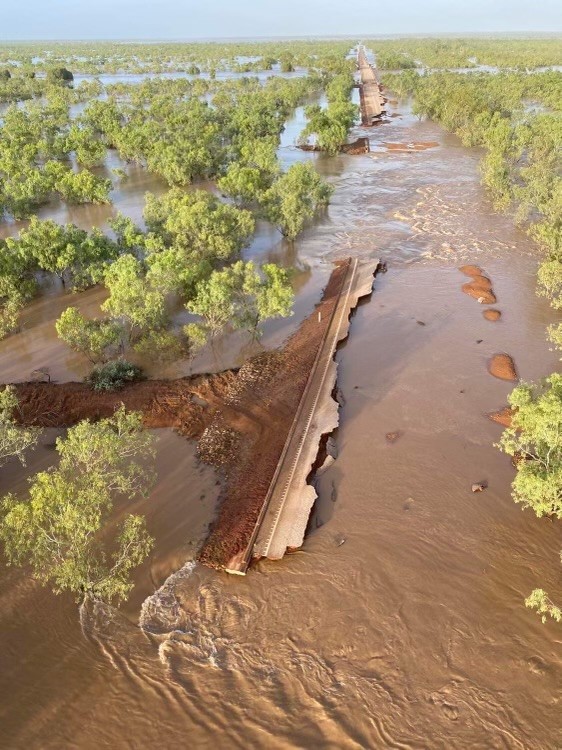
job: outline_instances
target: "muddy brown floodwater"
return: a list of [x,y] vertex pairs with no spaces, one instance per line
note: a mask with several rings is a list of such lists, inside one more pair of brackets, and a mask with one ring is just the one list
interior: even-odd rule
[[[513,469],[508,458],[493,448],[502,427],[485,416],[503,407],[512,384],[490,376],[486,364],[496,352],[509,352],[522,379],[540,378],[560,366],[545,339],[545,326],[555,318],[545,301],[535,297],[536,247],[505,218],[495,215],[478,183],[479,151],[466,149],[431,122],[417,122],[401,102],[398,116],[370,132],[358,129],[352,137],[370,135],[372,152],[363,156],[314,157],[319,170],[337,186],[329,213],[291,249],[261,245],[262,255],[283,254],[317,280],[326,278],[326,261],[343,256],[381,257],[388,262],[388,273],[376,279],[374,296],[355,313],[349,339],[340,350],[339,386],[343,404],[337,436],[338,458],[317,480],[319,497],[303,549],[277,562],[259,562],[243,580],[205,568],[192,562],[216,507],[218,476],[196,462],[191,444],[166,430],[159,439],[160,484],[144,507],[157,542],[156,554],[138,571],[137,586],[123,613],[99,607],[79,614],[73,601],[36,586],[22,571],[6,568],[0,580],[1,746],[14,749],[107,748],[344,748],[554,748],[562,746],[560,703],[562,696],[562,630],[552,623],[543,624],[522,602],[536,585],[561,596],[560,525],[522,510],[509,498]],[[492,282],[502,318],[491,325],[477,300],[463,293],[459,265],[477,264]],[[53,461],[50,431],[24,471],[12,464],[2,471],[3,490],[23,487],[29,473]],[[382,143],[438,143],[414,154],[384,149]],[[488,483],[484,492],[471,493],[473,483]]]

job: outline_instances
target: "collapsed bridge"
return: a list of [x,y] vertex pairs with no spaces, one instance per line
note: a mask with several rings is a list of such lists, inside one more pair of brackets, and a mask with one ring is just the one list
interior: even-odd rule
[[[288,549],[299,548],[302,544],[310,513],[316,497],[315,489],[306,482],[317,459],[322,436],[330,433],[339,425],[338,405],[333,396],[336,383],[337,367],[334,356],[337,345],[347,336],[350,323],[350,314],[357,305],[359,299],[371,293],[374,275],[379,264],[379,260],[360,263],[357,259],[348,259],[337,266],[330,281],[336,281],[337,287],[328,299],[323,301],[305,323],[316,328],[318,344],[309,365],[304,388],[296,401],[293,416],[283,442],[278,444],[281,449],[276,463],[270,466],[271,473],[256,516],[251,528],[247,527],[247,539],[229,559],[214,560],[214,566],[222,568],[231,573],[244,574],[254,558],[280,559]],[[255,444],[255,454],[251,460],[255,471],[259,471],[260,457],[266,450],[267,440],[264,433]],[[278,430],[273,418],[269,424],[269,430]],[[201,561],[208,562],[203,548]],[[273,415],[277,405],[271,404]],[[290,386],[299,387],[289,381]]]

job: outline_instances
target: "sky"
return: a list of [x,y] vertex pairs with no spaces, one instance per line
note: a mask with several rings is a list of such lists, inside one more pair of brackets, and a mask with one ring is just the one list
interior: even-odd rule
[[359,38],[373,35],[486,32],[562,32],[562,0],[393,0],[379,3],[373,0],[227,0],[0,0],[1,14],[0,34],[3,40],[30,39],[194,39],[201,38],[346,35]]

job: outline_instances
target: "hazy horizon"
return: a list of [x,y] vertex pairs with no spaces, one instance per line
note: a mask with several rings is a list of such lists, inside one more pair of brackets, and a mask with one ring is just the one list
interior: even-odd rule
[[80,0],[52,0],[48,5],[42,0],[27,0],[3,9],[2,38],[6,41],[77,41],[102,40],[190,41],[220,39],[327,37],[334,36],[343,37],[498,34],[557,34],[562,32],[562,12],[558,0],[542,0],[540,7],[521,0],[476,0],[466,1],[428,0],[423,5],[413,0],[397,0],[378,17],[376,6],[367,0],[357,0],[351,5],[338,0],[286,0],[275,8],[261,0],[217,0],[207,6],[179,0],[163,0],[143,5],[136,0],[98,0],[95,4]]

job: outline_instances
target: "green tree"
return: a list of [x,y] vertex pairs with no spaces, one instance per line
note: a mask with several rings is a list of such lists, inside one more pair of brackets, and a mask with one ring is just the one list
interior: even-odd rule
[[74,77],[71,71],[63,67],[52,67],[47,70],[47,83],[54,84],[69,83],[73,81]]
[[148,279],[153,286],[163,291],[178,291],[189,297],[193,294],[195,284],[205,277],[220,263],[237,256],[248,241],[256,225],[250,212],[222,203],[214,196],[204,191],[195,191],[186,194],[176,188],[159,197],[148,194],[144,215],[149,232],[144,241],[148,252],[147,261],[149,269]]
[[13,386],[5,386],[0,392],[0,465],[4,463],[9,457],[16,456],[24,466],[25,464],[25,452],[29,449],[35,447],[41,431],[35,428],[23,428],[17,425],[13,417],[14,412],[18,407],[18,400]]
[[270,137],[257,140],[247,139],[241,142],[239,146],[239,159],[230,164],[225,174],[218,182],[218,187],[223,193],[242,205],[257,201],[270,186],[280,170],[276,155],[277,144],[276,139]]
[[61,315],[55,324],[58,336],[73,350],[83,354],[94,364],[106,362],[115,355],[121,338],[121,329],[115,321],[103,319],[97,320],[86,319],[76,307],[68,307]]
[[178,189],[173,189],[159,197],[149,194],[147,196],[144,217],[149,230],[161,235],[168,245],[172,245],[199,257],[208,257],[219,260],[227,260],[238,254],[247,243],[254,230],[255,223],[250,213],[220,202],[217,197],[205,191],[198,190],[186,193]]
[[[517,474],[512,486],[512,498],[526,508],[532,508],[538,517],[546,515],[562,518],[562,374],[554,373],[539,385],[523,384],[514,389],[508,400],[513,411],[511,426],[504,431],[498,447],[516,460]],[[551,601],[544,589],[535,589],[525,601],[526,606],[537,611],[544,623],[548,616],[559,622],[562,618],[562,610]]]
[[106,145],[99,139],[98,139],[94,130],[73,124],[68,133],[65,148],[68,152],[75,151],[77,162],[86,167],[92,167],[102,162],[106,155]]
[[[233,276],[229,269],[211,272],[208,279],[197,284],[195,297],[187,303],[186,307],[188,311],[203,318],[204,323],[201,328],[209,337],[214,338],[222,332],[228,323],[234,319],[235,306]],[[187,336],[197,340],[196,324],[191,324],[184,329]]]
[[552,515],[562,518],[562,374],[554,373],[538,386],[530,384],[522,384],[514,389],[509,397],[509,403],[514,411],[511,426],[504,431],[498,446],[504,452],[517,459],[517,474],[512,486],[514,500],[526,508],[531,507],[537,516]]
[[109,292],[109,297],[102,305],[102,310],[110,314],[113,319],[119,322],[122,332],[122,340],[123,346],[127,346],[142,333],[149,330],[162,328],[166,321],[164,298],[163,293],[153,288],[147,280],[142,263],[136,258],[128,253],[119,257],[113,264],[109,266],[105,274],[105,284]]
[[63,167],[58,163],[50,163],[54,166],[50,169],[50,173],[53,177],[53,187],[66,202],[79,204],[84,203],[102,204],[110,202],[109,195],[112,188],[111,180],[98,177],[86,169],[76,172]]
[[251,332],[253,336],[258,336],[259,325],[266,320],[281,317],[287,317],[291,315],[294,296],[288,272],[276,264],[264,264],[261,268],[261,273],[252,262],[244,262],[240,261],[231,267],[235,303],[234,326],[240,328],[244,328]]
[[309,163],[297,163],[275,181],[270,189],[265,193],[263,201],[267,218],[274,224],[278,226],[284,235],[293,240],[302,230],[307,220],[311,219],[319,208],[327,204],[334,188],[324,182]]
[[119,523],[115,535],[111,535],[108,529],[115,500],[131,501],[148,493],[153,481],[153,473],[145,468],[154,455],[151,435],[142,429],[141,414],[127,413],[122,406],[113,417],[94,423],[84,421],[69,429],[66,438],[58,438],[56,445],[60,459],[58,467],[38,473],[31,481],[28,496],[23,499],[11,494],[4,497],[0,504],[2,519],[0,534],[9,564],[30,566],[34,577],[42,583],[51,585],[55,593],[69,591],[83,601],[87,599],[119,602],[125,599],[133,584],[130,579],[131,570],[141,563],[153,546],[153,540],[148,533],[142,516],[129,514]]
[[34,275],[36,268],[34,259],[24,257],[19,251],[17,243],[14,247],[13,241],[9,238],[5,241],[0,241],[0,339],[14,331],[17,327],[20,312],[26,301],[30,299],[36,291],[37,285]]
[[232,265],[212,272],[209,278],[197,284],[195,298],[185,305],[189,312],[199,315],[203,318],[203,324],[191,324],[185,329],[185,333],[197,340],[197,336],[194,326],[198,325],[205,334],[212,338],[217,336],[228,326],[234,329],[246,329],[257,337],[259,324],[268,319],[290,316],[294,296],[287,271],[274,264],[265,264],[259,272],[253,262],[238,261]]
[[117,248],[99,229],[94,229],[90,235],[86,232],[71,224],[63,226],[52,220],[41,220],[33,216],[27,229],[21,231],[18,239],[9,238],[6,242],[9,248],[19,253],[21,257],[29,262],[32,258],[40,269],[57,275],[64,285],[69,284],[80,287],[87,286],[97,280],[106,263],[117,255]]

